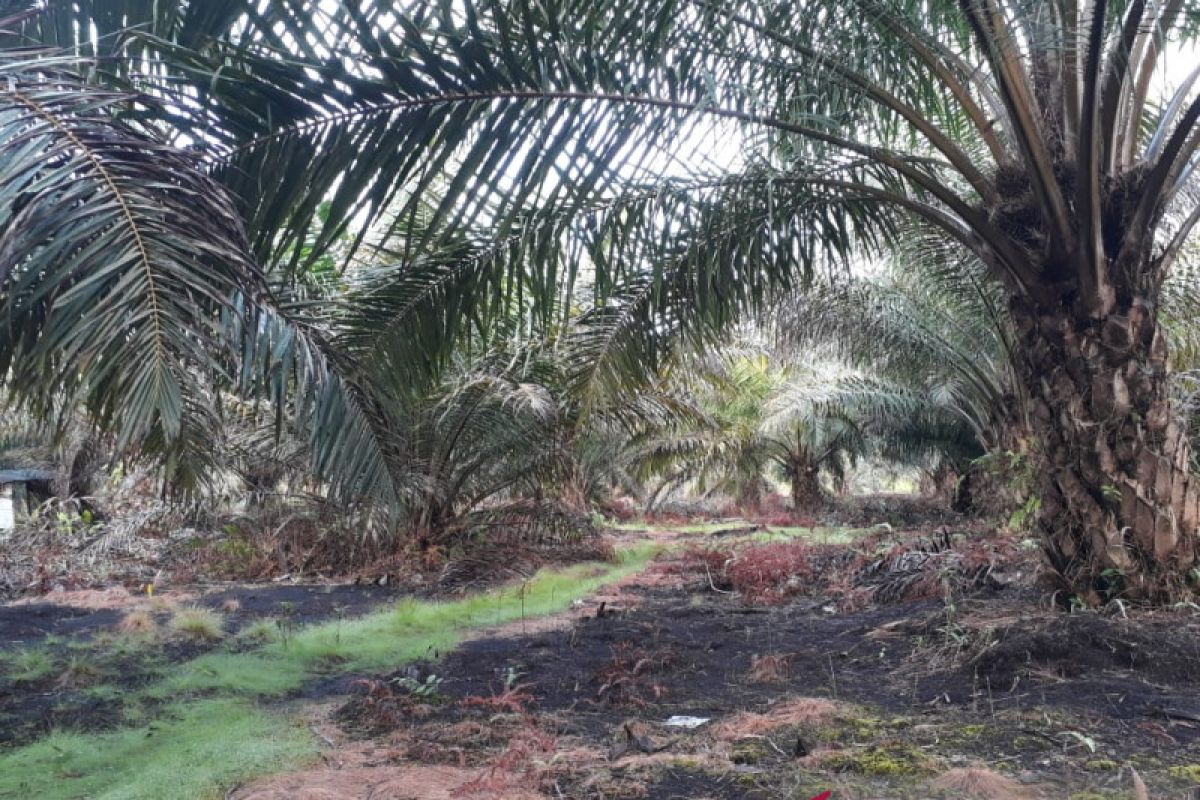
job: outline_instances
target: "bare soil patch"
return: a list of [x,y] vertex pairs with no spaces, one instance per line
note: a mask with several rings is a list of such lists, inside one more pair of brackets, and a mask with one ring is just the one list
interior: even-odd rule
[[[617,610],[593,608],[570,627],[475,639],[438,661],[376,677],[334,715],[343,734],[365,741],[402,742],[400,760],[428,764],[431,760],[507,773],[504,760],[516,720],[546,732],[553,740],[518,784],[549,797],[807,798],[833,788],[835,798],[1128,797],[1132,765],[1145,777],[1156,797],[1184,797],[1200,768],[1200,710],[1192,698],[1200,678],[1197,621],[1189,612],[1132,613],[1129,618],[1036,609],[1037,598],[1028,588],[987,589],[952,603],[935,599],[880,605],[847,613],[830,613],[831,604],[804,597],[782,607],[747,606],[739,597],[704,587],[650,581],[627,584]],[[424,681],[432,674],[439,680],[439,699],[413,702],[397,685],[406,678]],[[674,715],[709,719],[694,730],[664,724]],[[766,655],[778,660],[765,677],[760,668]]]

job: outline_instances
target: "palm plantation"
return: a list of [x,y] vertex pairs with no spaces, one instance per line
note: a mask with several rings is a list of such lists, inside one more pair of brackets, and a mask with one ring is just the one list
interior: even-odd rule
[[1171,796],[1200,782],[1195,700],[1200,578],[1200,244],[1200,8],[1194,0],[798,0],[184,0],[0,1],[0,797],[528,797],[971,798]]
[[[13,324],[3,350],[14,393],[40,415],[79,401],[124,447],[202,457],[212,379],[237,378],[309,412],[317,467],[336,484],[392,503],[400,490],[386,475],[372,364],[387,364],[386,380],[419,381],[455,349],[518,314],[534,337],[550,334],[582,300],[590,306],[563,343],[582,352],[572,391],[605,393],[654,369],[672,349],[712,336],[741,314],[765,309],[817,271],[891,248],[914,219],[953,243],[964,271],[980,263],[1012,322],[1011,358],[1039,450],[1040,523],[1049,560],[1070,587],[1133,596],[1166,597],[1179,590],[1192,563],[1200,495],[1190,482],[1188,441],[1169,404],[1167,336],[1159,321],[1162,287],[1197,221],[1191,169],[1200,141],[1192,74],[1172,72],[1174,94],[1157,89],[1179,43],[1190,40],[1194,11],[1183,4],[946,4],[927,10],[871,1],[831,31],[819,2],[804,14],[787,3],[563,3],[516,9],[497,4],[293,10],[228,2],[159,10],[113,3],[82,17],[59,5],[36,13],[8,4],[10,110],[6,146],[5,308]],[[332,255],[340,273],[367,248],[372,265],[360,291],[313,311],[302,290],[307,273]],[[670,155],[672,141],[738,141],[739,157],[702,161]],[[242,321],[225,347],[213,316],[221,309]],[[48,210],[72,205],[89,209],[67,218]],[[129,104],[126,86],[148,101]]]
[[734,497],[739,507],[756,513],[772,490],[769,477],[786,482],[794,511],[809,512],[820,508],[826,495],[820,477],[827,472],[836,483],[845,477],[846,465],[866,449],[865,437],[851,418],[823,402],[815,376],[798,370],[781,369],[764,353],[735,351],[700,373],[694,393],[703,412],[688,429],[669,429],[641,445],[641,452],[631,456],[645,474],[661,474],[659,493],[691,482],[702,495],[715,492]]

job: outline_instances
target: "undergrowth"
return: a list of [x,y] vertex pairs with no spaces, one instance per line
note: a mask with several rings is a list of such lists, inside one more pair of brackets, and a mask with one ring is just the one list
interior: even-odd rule
[[747,539],[688,547],[660,566],[659,570],[693,580],[699,588],[738,593],[745,602],[762,605],[781,604],[796,596],[829,597],[844,611],[860,610],[869,604],[951,596],[957,592],[995,585],[994,572],[1016,566],[1024,556],[1010,536],[943,533],[932,537],[895,537],[885,532],[860,537],[854,547],[814,542],[804,537],[780,541]]
[[648,544],[623,550],[615,564],[586,563],[554,571],[542,571],[523,584],[448,602],[405,599],[393,608],[351,620],[338,620],[301,628],[285,638],[278,638],[248,652],[214,652],[173,668],[171,676],[148,691],[151,697],[176,697],[180,692],[218,691],[250,695],[279,695],[299,687],[310,675],[333,671],[372,671],[451,650],[469,629],[553,613],[603,584],[620,579],[641,569],[660,547]]

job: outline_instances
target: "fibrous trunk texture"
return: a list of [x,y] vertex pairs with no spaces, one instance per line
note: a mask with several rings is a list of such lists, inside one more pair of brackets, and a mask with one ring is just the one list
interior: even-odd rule
[[791,488],[793,511],[811,511],[821,508],[825,501],[825,496],[819,480],[819,471],[817,467],[807,464],[795,464],[792,469]]
[[1039,459],[1038,488],[1041,504],[1039,521],[1049,562],[1069,590],[1093,605],[1114,598],[1168,600],[1181,594],[1196,557],[1197,520],[1200,515],[1200,481],[1190,475],[1190,447],[1182,426],[1174,418],[1167,394],[1167,345],[1152,302],[1136,298],[1100,318],[1082,318],[1066,310],[1050,312],[1014,309],[1024,359],[1022,379],[1031,398],[1030,421]]

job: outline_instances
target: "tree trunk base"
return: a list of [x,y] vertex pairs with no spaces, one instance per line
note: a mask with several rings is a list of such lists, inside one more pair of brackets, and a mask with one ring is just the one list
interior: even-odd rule
[[1200,480],[1190,474],[1190,445],[1182,427],[1174,420],[1167,394],[1166,338],[1144,303],[1135,302],[1123,311],[1098,320],[1081,320],[1067,312],[1039,315],[1014,313],[1027,363],[1022,376],[1031,397],[1030,422],[1036,444],[1037,487],[1041,503],[1038,521],[1049,565],[1065,588],[1091,606],[1119,598],[1168,603],[1192,594],[1189,582],[1196,555],[1196,534],[1200,508]]

